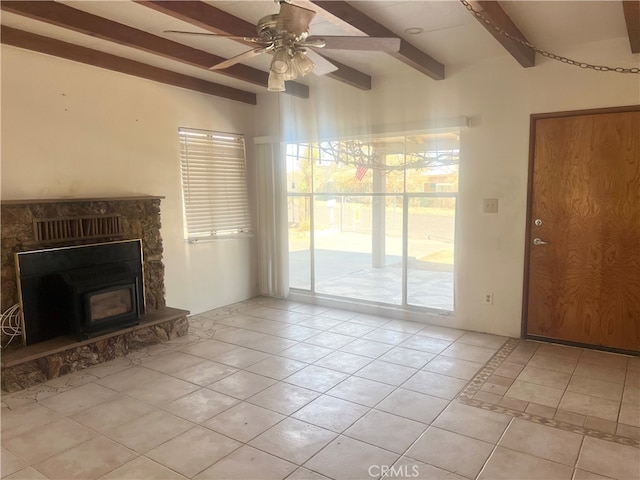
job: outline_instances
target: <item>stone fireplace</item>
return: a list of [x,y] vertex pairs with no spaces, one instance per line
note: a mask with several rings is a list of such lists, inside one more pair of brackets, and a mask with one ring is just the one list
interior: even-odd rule
[[22,338],[2,350],[2,388],[13,391],[126,354],[129,350],[184,335],[188,328],[187,311],[167,307],[165,303],[163,253],[160,231],[160,197],[143,196],[126,198],[62,199],[23,201],[3,201],[1,216],[2,312],[21,302],[23,318]]

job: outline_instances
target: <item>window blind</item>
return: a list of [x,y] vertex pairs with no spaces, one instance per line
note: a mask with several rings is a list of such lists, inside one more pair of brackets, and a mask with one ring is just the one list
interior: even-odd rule
[[222,236],[248,234],[251,230],[246,173],[245,140],[243,136],[238,135],[184,128],[179,128],[180,144],[180,157],[185,223],[185,237],[191,241]]

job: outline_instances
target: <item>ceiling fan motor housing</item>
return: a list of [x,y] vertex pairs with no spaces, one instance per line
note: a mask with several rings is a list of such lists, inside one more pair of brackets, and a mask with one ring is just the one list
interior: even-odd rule
[[278,26],[278,22],[279,14],[274,14],[272,15],[268,15],[260,19],[256,27],[259,37],[266,40],[274,40],[284,37],[293,42],[302,41],[307,38],[309,31],[307,30],[297,35],[284,28]]

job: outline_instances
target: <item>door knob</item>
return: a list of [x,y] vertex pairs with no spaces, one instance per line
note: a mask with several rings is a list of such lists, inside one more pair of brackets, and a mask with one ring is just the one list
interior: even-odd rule
[[538,238],[534,238],[533,243],[535,245],[544,245],[548,244],[548,242],[541,240],[543,239]]

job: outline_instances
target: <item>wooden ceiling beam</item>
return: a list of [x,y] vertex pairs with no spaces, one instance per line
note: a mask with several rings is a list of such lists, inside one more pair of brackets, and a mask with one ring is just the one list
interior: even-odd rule
[[256,26],[251,23],[226,12],[218,8],[201,1],[182,0],[153,1],[155,0],[132,0],[136,3],[191,24],[216,34],[255,37],[257,34]]
[[626,1],[622,1],[626,25],[631,49],[632,53],[640,53],[640,1],[635,0],[633,1]]
[[[492,0],[469,0],[472,7],[495,26],[524,42],[529,42],[524,35],[501,6],[498,1]],[[527,68],[535,66],[535,52],[530,48],[502,34],[492,26],[487,24],[481,18],[475,17],[491,34],[513,57],[522,67]]]
[[[180,0],[176,1],[154,0],[133,0],[138,4],[142,5],[191,24],[213,33],[218,34],[253,37],[257,35],[256,26],[202,1]],[[371,77],[357,70],[328,58],[338,69],[325,75],[328,77],[363,90],[371,90]],[[255,44],[251,44],[255,49]]]
[[[345,1],[333,0],[312,0],[311,3],[333,16],[338,18],[362,32],[373,37],[399,37],[399,34],[393,32],[381,24],[377,22]],[[435,59],[403,39],[401,39],[401,45],[398,52],[386,52],[392,56],[432,78],[438,80],[444,79],[445,73],[445,67]]]
[[372,77],[354,68],[341,63],[331,57],[326,59],[339,69],[324,75],[361,90],[371,90],[372,86]]
[[[209,70],[210,67],[227,59],[184,45],[68,6],[54,1],[1,1],[0,8],[3,10],[105,40],[130,47],[189,65]],[[262,87],[267,87],[268,81],[268,73],[258,69],[239,64],[216,72],[217,73],[258,85]],[[286,93],[303,98],[308,98],[309,94],[308,86],[295,82],[287,82],[287,89]]]
[[0,42],[4,44],[62,58],[162,83],[253,105],[257,103],[256,94],[163,69],[103,52],[13,28],[6,26],[0,26]]

